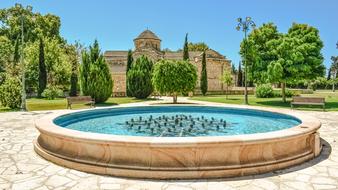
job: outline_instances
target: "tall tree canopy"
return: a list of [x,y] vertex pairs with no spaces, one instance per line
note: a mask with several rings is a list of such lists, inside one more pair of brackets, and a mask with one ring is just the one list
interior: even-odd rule
[[5,36],[14,43],[18,36],[21,36],[21,14],[24,19],[24,38],[26,42],[33,42],[39,40],[39,37],[42,36],[46,38],[53,38],[57,37],[60,41],[64,39],[60,36],[60,32],[61,22],[59,17],[51,14],[42,15],[31,10],[29,10],[22,6],[13,6],[13,7],[2,9],[0,9],[0,36]]
[[188,44],[188,50],[191,51],[205,51],[209,49],[208,45],[203,42],[194,43],[190,42]]
[[[268,45],[273,40],[278,40],[281,36],[278,31],[276,26],[272,23],[267,23],[269,24],[264,24],[260,27],[255,29],[248,35],[247,42],[245,40],[241,43],[240,52],[241,55],[244,59],[245,49],[245,43],[247,43],[248,48],[247,51],[248,76],[248,80],[252,81],[255,83],[267,83],[267,68],[269,64],[273,61],[277,60],[277,56],[274,47]],[[246,64],[245,62],[242,63]]]
[[278,39],[272,40],[269,43],[270,48],[274,48],[274,52],[275,52],[277,56],[277,60],[273,61],[269,64],[268,69],[269,78],[271,82],[278,82],[282,84],[282,97],[284,102],[286,101],[285,94],[285,88],[286,84],[291,84],[301,80],[310,80],[320,76],[324,76],[325,70],[323,63],[323,57],[321,51],[323,44],[321,40],[319,35],[319,31],[315,28],[311,26],[304,24],[295,24],[295,22],[289,30],[287,34],[282,35],[282,37]]

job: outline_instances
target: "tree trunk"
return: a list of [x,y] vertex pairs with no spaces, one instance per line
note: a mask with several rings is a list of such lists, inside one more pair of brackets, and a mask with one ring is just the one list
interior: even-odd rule
[[228,98],[228,85],[226,88],[226,101]]
[[173,96],[173,103],[176,104],[177,102],[177,93],[174,93]]
[[335,83],[333,81],[332,87],[332,91],[335,92]]
[[285,83],[283,82],[281,83],[282,93],[282,99],[284,103],[286,102],[285,91]]

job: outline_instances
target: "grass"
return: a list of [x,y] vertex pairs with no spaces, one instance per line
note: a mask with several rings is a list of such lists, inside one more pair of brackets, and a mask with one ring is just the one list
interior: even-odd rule
[[[285,103],[281,101],[283,100],[279,97],[273,98],[257,98],[253,95],[249,95],[249,104],[255,106],[277,107],[278,108],[290,108],[290,104],[291,98],[287,98],[287,102]],[[225,95],[214,95],[210,96],[197,96],[190,98],[193,100],[205,101],[212,102],[222,103],[235,104],[243,104],[244,102],[244,95],[229,95],[227,100]],[[318,97],[325,97],[326,105],[326,111],[338,111],[338,92],[334,92],[336,93],[329,91],[319,90],[315,92],[313,93],[315,94],[301,94],[301,96]],[[296,106],[296,109],[303,110],[319,111],[323,110],[321,106]]]
[[[67,107],[67,103],[65,98],[57,98],[53,100],[42,99],[36,98],[29,98],[31,99],[27,99],[27,109],[30,111],[49,110],[66,109]],[[98,104],[95,105],[98,107],[111,106],[121,104],[131,103],[151,100],[153,99],[148,99],[144,100],[127,97],[112,97],[114,98],[109,98],[106,102]],[[80,109],[87,108],[91,107],[89,105],[81,104],[75,104],[71,106],[74,109]],[[18,111],[16,110],[15,110],[3,107],[0,106],[0,112],[13,111]]]

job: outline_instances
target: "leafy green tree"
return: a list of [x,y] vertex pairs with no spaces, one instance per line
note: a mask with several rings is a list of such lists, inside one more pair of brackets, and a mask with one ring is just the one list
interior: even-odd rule
[[203,51],[202,58],[202,68],[201,72],[200,85],[201,91],[203,95],[204,96],[205,96],[208,90],[208,83],[207,72],[206,59],[206,55],[205,51]]
[[229,87],[232,86],[233,82],[233,80],[231,72],[226,69],[223,72],[223,76],[222,74],[221,79],[222,83],[226,86],[226,99],[228,99],[228,97]]
[[1,36],[0,34],[0,72],[4,72],[8,66],[9,65],[7,64],[11,62],[12,48],[13,48],[11,42],[6,36]]
[[197,77],[197,70],[195,66],[187,61],[162,60],[155,64],[154,69],[152,81],[156,91],[162,94],[169,94],[173,96],[173,103],[177,103],[177,95],[181,93],[187,93],[193,91],[196,85]]
[[134,60],[133,61],[132,51],[130,50],[129,49],[127,57],[127,61],[126,76],[126,90],[127,96],[131,96],[131,94],[128,84],[128,73],[129,71],[132,67],[133,62]]
[[89,51],[83,51],[82,58],[82,62],[80,71],[80,75],[81,87],[83,95],[90,96],[94,99],[96,103],[104,102],[110,97],[112,93],[113,83],[110,71],[100,51],[98,42],[99,41],[95,40],[92,46],[89,47]]
[[[71,68],[71,64],[68,59],[68,55],[66,53],[65,49],[65,45],[59,43],[58,39],[43,38],[44,46],[44,57],[47,73],[47,84],[52,86],[56,86],[61,89],[65,90],[69,89],[70,82]],[[25,55],[26,71],[26,83],[27,87],[33,91],[38,88],[39,84],[39,41],[35,41],[37,42],[27,44],[24,51]]]
[[47,83],[47,74],[45,62],[44,49],[44,44],[42,38],[40,38],[39,47],[39,76],[38,93],[38,97],[41,97],[42,92],[46,89]]
[[21,102],[21,81],[18,77],[14,76],[14,77],[7,75],[5,80],[3,84],[0,87],[0,101],[2,106],[11,108],[13,109],[20,108]]
[[293,24],[291,28],[289,29],[288,34],[283,35],[282,37],[276,40],[271,40],[268,45],[275,49],[274,50],[278,58],[277,60],[271,62],[268,66],[268,74],[270,82],[276,82],[281,83],[282,91],[282,96],[283,102],[286,102],[285,92],[286,84],[289,83],[294,83],[301,80],[309,80],[314,79],[317,77],[324,76],[325,68],[323,64],[323,57],[321,51],[323,44],[319,36],[319,32],[316,28],[309,26],[305,24]]
[[188,32],[185,37],[185,39],[183,49],[183,59],[184,61],[188,61],[189,60],[189,56],[188,41]]
[[243,85],[243,72],[241,66],[241,62],[240,62],[238,67],[237,80],[237,86],[242,87]]
[[272,23],[267,23],[258,28],[255,29],[248,35],[247,42],[244,39],[240,47],[240,53],[242,57],[244,57],[245,51],[245,43],[247,43],[247,48],[248,46],[247,52],[248,76],[248,80],[258,84],[267,83],[267,68],[270,63],[277,60],[277,55],[273,46],[270,46],[269,43],[273,40],[277,40],[282,36],[278,31],[276,26]]
[[153,87],[151,79],[152,77],[152,71],[153,65],[152,61],[147,58],[147,57],[143,55],[137,59],[135,63],[132,67],[128,72],[127,79],[127,83],[130,95],[139,99],[144,99],[148,97],[153,91]]
[[205,51],[209,49],[208,45],[203,42],[194,43],[190,42],[189,44],[188,42],[188,50],[191,51]]
[[61,22],[59,17],[51,14],[41,15],[40,13],[36,13],[31,10],[26,9],[22,6],[15,6],[8,8],[0,9],[0,22],[2,23],[2,27],[0,27],[0,36],[3,35],[5,36],[14,43],[19,36],[21,36],[21,22],[20,18],[21,14],[25,20],[24,29],[25,32],[24,35],[25,42],[34,42],[39,40],[40,36],[47,38],[57,38],[59,42],[64,41],[60,34],[60,30]]

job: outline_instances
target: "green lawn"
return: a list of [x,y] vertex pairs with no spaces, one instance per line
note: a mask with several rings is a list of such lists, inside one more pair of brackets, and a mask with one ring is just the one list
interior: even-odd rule
[[[27,108],[29,111],[48,110],[66,109],[67,107],[66,99],[64,98],[57,98],[53,100],[42,99],[34,98],[29,98],[31,99],[27,99]],[[97,104],[95,105],[98,107],[110,106],[114,105],[130,103],[139,102],[143,101],[152,100],[150,99],[143,100],[127,97],[112,97],[114,98],[109,98],[105,103]],[[76,104],[72,105],[73,110],[74,109],[78,109],[89,108],[89,105],[79,104]],[[17,110],[12,110],[8,108],[2,107],[0,105],[0,112],[9,111],[15,111]]]
[[[286,103],[282,102],[281,98],[280,97],[274,98],[257,98],[253,95],[249,95],[249,104],[255,106],[279,107],[284,108],[290,108],[290,104],[291,98],[288,98]],[[205,101],[222,103],[235,104],[243,104],[244,100],[244,95],[229,95],[227,100],[225,95],[213,95],[211,96],[197,96],[190,98],[193,100]],[[326,105],[326,111],[338,111],[338,92],[332,93],[334,92],[328,91],[319,90],[312,94],[301,94],[301,96],[320,97],[325,97]],[[297,106],[296,109],[303,110],[311,110],[320,111],[323,109],[319,106]]]

